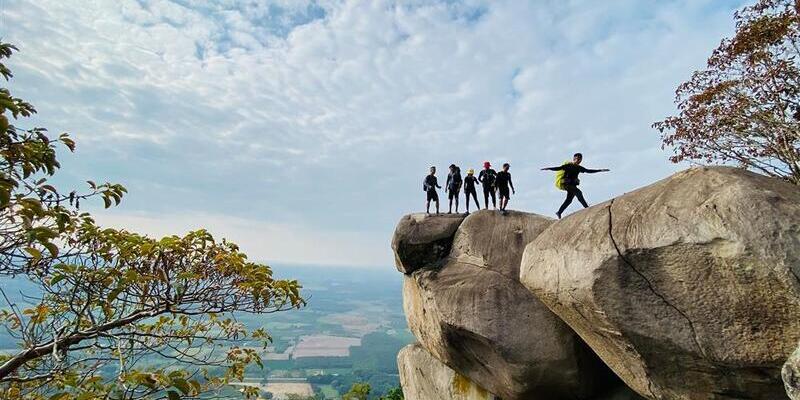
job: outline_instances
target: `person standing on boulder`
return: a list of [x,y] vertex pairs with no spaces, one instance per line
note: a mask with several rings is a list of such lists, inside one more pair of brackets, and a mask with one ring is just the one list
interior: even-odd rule
[[492,169],[489,161],[484,162],[484,169],[480,173],[478,179],[483,186],[483,190],[485,202],[484,205],[484,209],[488,209],[488,205],[489,197],[491,194],[493,208],[497,209],[496,208],[496,203],[495,182],[497,175],[496,171]]
[[497,173],[495,184],[499,193],[500,209],[506,215],[506,208],[512,192],[515,193],[515,191],[512,180],[511,175],[509,171],[510,167],[510,163],[504,163],[501,171]]
[[589,207],[584,197],[582,192],[578,187],[580,181],[578,177],[579,173],[590,173],[607,172],[611,170],[607,169],[588,169],[580,166],[583,158],[582,153],[575,153],[572,162],[568,162],[560,166],[543,168],[541,170],[559,171],[563,171],[563,175],[561,176],[560,180],[556,182],[556,186],[567,192],[566,198],[555,215],[561,220],[562,214],[571,203],[576,196],[585,209]]
[[441,189],[441,186],[439,186],[437,177],[435,176],[436,172],[436,167],[431,165],[429,175],[426,176],[423,183],[423,189],[426,193],[427,198],[426,203],[426,213],[430,215],[430,205],[431,201],[435,201],[436,205],[436,213],[439,214],[439,198],[437,188]]
[[480,204],[478,199],[476,190],[475,186],[476,184],[480,185],[479,180],[474,175],[474,169],[468,169],[467,176],[464,180],[464,188],[466,200],[466,213],[469,214],[470,202],[470,195],[473,198],[477,209],[480,210]]
[[463,183],[460,168],[454,164],[451,164],[449,168],[449,173],[447,177],[446,186],[445,190],[448,192],[449,204],[449,209],[448,214],[452,214],[453,203],[455,200],[456,212],[458,214],[459,202],[459,197],[462,184]]

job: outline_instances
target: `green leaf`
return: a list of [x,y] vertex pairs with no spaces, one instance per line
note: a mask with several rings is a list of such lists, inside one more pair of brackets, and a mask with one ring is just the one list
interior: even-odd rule
[[0,188],[0,207],[4,207],[7,206],[10,202],[11,195],[11,191],[7,189],[3,188]]
[[38,249],[31,247],[27,247],[26,246],[25,251],[29,254],[34,258],[37,259],[41,259],[42,257],[42,253]]
[[172,381],[173,386],[180,390],[183,394],[188,395],[192,392],[192,388],[186,380],[182,378],[177,378]]
[[124,289],[122,286],[118,286],[118,287],[111,291],[107,297],[106,300],[109,304],[114,301],[123,290]]
[[194,389],[195,393],[200,393],[202,389],[201,384],[196,380],[190,380],[189,382]]
[[41,188],[47,190],[55,194],[57,194],[57,191],[55,187],[51,185],[47,184],[47,185],[40,186],[43,187]]
[[55,285],[62,280],[66,278],[66,275],[62,274],[55,274],[50,280],[50,285]]
[[57,246],[51,242],[42,242],[43,246],[49,251],[52,257],[54,257],[58,256],[59,252],[59,250]]

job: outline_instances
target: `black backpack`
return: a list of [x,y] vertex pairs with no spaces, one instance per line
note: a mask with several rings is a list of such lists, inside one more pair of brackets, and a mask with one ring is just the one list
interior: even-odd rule
[[461,185],[463,181],[461,174],[460,168],[456,167],[454,172],[452,174],[451,181],[451,185],[456,186],[461,186]]
[[497,172],[492,169],[488,169],[490,170],[484,170],[481,172],[484,176],[483,186],[492,186],[495,184],[496,178],[496,173]]

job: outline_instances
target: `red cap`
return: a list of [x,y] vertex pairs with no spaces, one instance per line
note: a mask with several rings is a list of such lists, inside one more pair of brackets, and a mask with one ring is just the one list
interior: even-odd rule
[[489,161],[485,161],[484,164],[484,168],[488,168],[492,166],[491,165]]

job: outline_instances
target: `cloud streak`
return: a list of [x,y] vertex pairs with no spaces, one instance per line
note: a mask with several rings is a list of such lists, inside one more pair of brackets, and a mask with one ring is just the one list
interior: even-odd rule
[[[705,0],[637,1],[387,1],[222,1],[162,0],[81,2],[76,0],[12,1],[5,7],[5,36],[23,48],[10,65],[18,73],[12,88],[39,107],[41,125],[74,132],[81,146],[78,156],[65,162],[70,171],[65,184],[78,184],[84,178],[99,176],[125,183],[132,192],[121,213],[163,216],[212,214],[238,221],[255,219],[309,234],[309,243],[331,242],[331,247],[365,248],[365,237],[380,237],[385,247],[398,216],[421,207],[420,181],[429,164],[477,167],[482,160],[510,161],[519,191],[511,206],[550,215],[561,200],[548,175],[538,172],[540,166],[559,163],[575,151],[585,152],[588,164],[612,168],[614,173],[585,180],[589,201],[599,201],[657,179],[674,170],[649,124],[671,112],[672,91],[732,28],[731,11],[742,3]],[[347,245],[324,238],[337,232],[358,232]],[[385,251],[369,251],[373,264],[392,262]],[[325,259],[309,245],[302,257]]]

